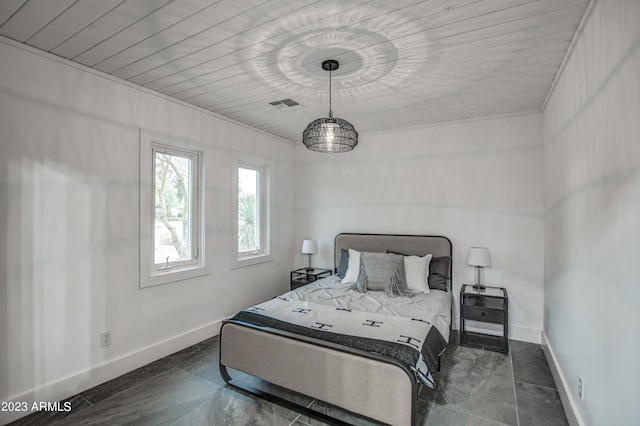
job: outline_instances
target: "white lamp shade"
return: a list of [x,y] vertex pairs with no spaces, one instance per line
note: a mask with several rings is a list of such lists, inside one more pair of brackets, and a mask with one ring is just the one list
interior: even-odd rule
[[488,248],[482,247],[470,247],[468,254],[467,264],[471,266],[485,267],[491,266],[491,261],[490,254]]
[[317,243],[316,240],[304,240],[303,242],[302,249],[302,253],[305,254],[316,254],[318,251]]

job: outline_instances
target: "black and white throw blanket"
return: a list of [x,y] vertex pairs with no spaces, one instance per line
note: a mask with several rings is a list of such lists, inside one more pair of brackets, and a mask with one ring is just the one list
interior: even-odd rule
[[446,342],[438,330],[424,319],[387,315],[326,306],[307,301],[301,301],[279,296],[243,310],[230,319],[295,333],[351,347],[392,357],[404,363],[413,371],[420,382],[432,388],[435,386],[430,370],[436,366],[438,357],[445,350]]

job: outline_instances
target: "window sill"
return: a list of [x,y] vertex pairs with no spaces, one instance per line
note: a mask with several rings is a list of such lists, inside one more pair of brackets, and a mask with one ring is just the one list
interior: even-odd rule
[[187,267],[177,268],[173,270],[155,271],[151,272],[147,277],[141,277],[140,288],[145,288],[185,280],[207,275],[211,273],[208,267],[199,265],[195,265],[191,267]]
[[272,255],[268,254],[261,254],[257,255],[247,256],[240,258],[235,258],[232,264],[231,269],[236,269],[273,261]]

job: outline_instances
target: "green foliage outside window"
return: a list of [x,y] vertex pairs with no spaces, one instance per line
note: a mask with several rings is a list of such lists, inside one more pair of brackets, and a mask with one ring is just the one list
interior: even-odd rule
[[256,196],[252,194],[241,194],[238,201],[238,249],[241,253],[258,249],[257,220]]
[[168,237],[158,238],[157,234],[155,243],[156,251],[156,263],[163,262],[167,251],[163,251],[158,260],[159,247],[169,245],[174,247],[177,257],[169,255],[170,260],[186,260],[191,258],[190,251],[190,196],[189,185],[191,162],[189,158],[157,152],[155,160],[155,221],[162,223],[168,232]]

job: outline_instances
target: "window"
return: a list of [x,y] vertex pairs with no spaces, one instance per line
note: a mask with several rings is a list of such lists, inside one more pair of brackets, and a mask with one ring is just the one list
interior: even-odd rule
[[163,270],[197,263],[198,253],[198,198],[199,186],[197,180],[199,158],[198,154],[181,151],[155,145],[152,149],[153,155],[153,195],[154,217],[153,237],[154,245],[154,261],[152,269],[157,270]]
[[238,252],[239,256],[245,256],[260,253],[261,249],[261,241],[260,210],[258,200],[260,196],[260,184],[261,172],[259,168],[242,165],[238,167],[238,232]]
[[234,176],[234,233],[235,237],[234,252],[234,263],[236,267],[245,266],[271,260],[269,242],[269,167],[268,160],[236,153],[234,157],[234,168],[236,172]]
[[190,278],[208,273],[205,267],[204,256],[203,190],[201,190],[203,179],[201,153],[184,147],[157,141],[146,132],[141,132],[140,219],[140,287],[146,287]]

